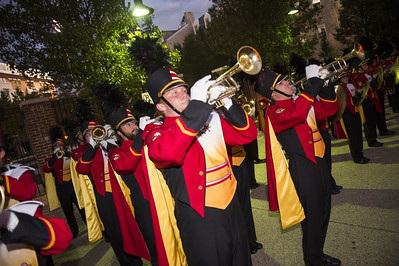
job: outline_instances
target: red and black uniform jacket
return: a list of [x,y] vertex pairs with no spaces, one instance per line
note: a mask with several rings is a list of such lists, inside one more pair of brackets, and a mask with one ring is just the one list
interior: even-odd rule
[[[354,73],[351,75],[351,79],[352,83],[356,88],[357,92],[362,90],[364,85],[368,83],[369,83],[369,81],[366,76],[364,72],[357,72],[359,73]],[[370,84],[369,85],[370,87],[367,93],[367,99],[371,101],[375,106],[375,108],[376,112],[382,112],[382,107],[379,101],[378,96],[375,90],[375,87]]]
[[121,143],[120,147],[116,147],[111,149],[109,153],[109,157],[113,167],[115,171],[123,177],[127,176],[127,178],[135,178],[143,195],[144,199],[148,200],[147,183],[146,183],[144,175],[139,173],[137,175],[135,171],[139,171],[138,166],[140,163],[142,155],[141,151],[143,142],[142,137],[142,130],[137,135],[134,140],[126,140]]
[[[123,242],[123,250],[127,253],[150,260],[149,252],[143,237],[136,221],[125,199],[120,186],[116,179],[114,171],[112,169],[108,169],[112,191],[113,201],[114,199],[114,205],[108,207],[117,209],[116,210],[118,222],[122,236]],[[88,175],[94,185],[94,189],[96,190],[96,197],[105,196],[106,191],[105,188],[105,180],[103,151],[99,148],[94,149],[91,145],[86,145],[86,148],[82,156],[78,161],[76,167],[77,172],[84,175]],[[110,167],[111,163],[108,158],[108,164]]]
[[[162,169],[164,176],[174,198],[186,203],[192,207],[201,217],[204,217],[205,199],[206,168],[204,151],[197,138],[202,130],[206,130],[206,123],[210,116],[212,109],[209,105],[193,99],[179,117],[166,117],[162,125],[146,127],[146,132],[142,135],[148,147],[149,158],[154,162],[158,169]],[[257,129],[252,119],[244,112],[240,106],[234,103],[232,107],[228,110],[221,108],[222,115],[220,115],[223,134],[226,144],[232,146],[250,143],[257,137]]]
[[54,154],[50,159],[48,159],[44,165],[42,167],[43,172],[46,173],[51,173],[55,179],[57,185],[63,184],[64,166],[64,157],[60,158],[56,158]]
[[298,154],[305,157],[316,164],[316,159],[314,155],[314,151],[312,130],[307,123],[307,117],[310,109],[313,105],[315,113],[316,120],[323,120],[333,115],[338,108],[336,99],[328,99],[322,98],[318,101],[309,96],[305,93],[301,93],[296,100],[290,99],[277,101],[267,109],[267,113],[266,114],[269,118],[278,139],[289,158],[291,154]]
[[39,265],[44,261],[41,255],[44,256],[54,255],[62,253],[68,248],[72,240],[72,234],[67,224],[64,219],[45,217],[42,212],[42,207],[38,207],[33,216],[29,214],[21,212],[13,211],[16,215],[19,221],[17,227],[11,232],[4,230],[1,231],[1,241],[6,244],[22,243],[32,247],[35,249],[37,254]]
[[356,107],[353,101],[353,97],[348,87],[348,83],[342,83],[341,85],[343,86],[346,97],[346,104],[345,109],[350,112],[350,113],[355,114],[356,110]]
[[86,148],[86,144],[80,144],[79,146],[71,151],[71,157],[74,161],[78,162],[81,157],[83,154]]
[[[18,178],[11,176],[13,175],[2,174],[1,177],[3,180],[4,185],[6,194],[15,199],[19,201],[31,200],[35,197],[37,192],[37,188],[33,171],[28,169],[22,173]],[[1,172],[5,173],[7,169],[3,168]],[[11,164],[10,167],[14,167]]]

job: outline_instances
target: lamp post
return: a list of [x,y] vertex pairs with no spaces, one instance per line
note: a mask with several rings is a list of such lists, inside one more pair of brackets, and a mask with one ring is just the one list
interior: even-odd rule
[[154,9],[150,7],[143,4],[142,1],[143,0],[134,0],[134,6],[132,10],[132,15],[135,17],[141,17],[145,16],[150,15],[154,12]]

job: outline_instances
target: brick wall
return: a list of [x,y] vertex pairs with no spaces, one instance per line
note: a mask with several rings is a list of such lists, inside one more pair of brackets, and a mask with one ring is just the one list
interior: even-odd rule
[[49,129],[56,124],[55,112],[49,99],[47,98],[36,98],[25,101],[20,104],[20,107],[24,114],[24,118],[25,128],[27,134],[31,145],[32,150],[36,157],[39,165],[43,164],[50,154],[52,150],[51,143],[49,135]]

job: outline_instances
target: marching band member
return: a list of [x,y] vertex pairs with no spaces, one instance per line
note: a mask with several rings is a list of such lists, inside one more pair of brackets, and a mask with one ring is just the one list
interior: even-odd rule
[[[266,131],[267,172],[269,191],[269,202],[271,210],[282,210],[282,202],[279,197],[277,178],[280,174],[273,166],[278,163],[271,155],[274,149],[281,147],[273,145],[272,141],[275,132],[278,140],[282,146],[289,161],[289,170],[298,195],[305,214],[305,218],[301,215],[300,206],[298,209],[297,220],[301,222],[303,235],[302,242],[304,260],[306,265],[341,265],[340,260],[325,254],[323,249],[329,221],[331,205],[330,182],[330,172],[324,158],[325,150],[324,142],[317,127],[316,120],[331,116],[336,110],[335,92],[325,85],[322,89],[324,81],[316,77],[321,67],[312,65],[306,69],[308,81],[304,88],[304,92],[295,97],[295,88],[279,74],[269,70],[264,70],[259,76],[256,88],[257,92],[273,101],[266,111],[266,125],[269,125]],[[325,100],[316,101],[317,96]],[[276,175],[276,180],[271,179]]]
[[[68,226],[63,219],[45,217],[42,212],[43,207],[43,203],[30,200],[36,195],[36,187],[31,176],[32,169],[31,170],[21,166],[7,170],[13,177],[7,173],[5,183],[7,187],[0,186],[0,223],[0,264],[6,266],[27,264],[28,265],[53,265],[51,255],[60,254],[68,248],[72,240],[72,234]],[[5,153],[3,143],[0,142],[0,165],[5,159]],[[6,205],[4,210],[2,209],[4,204]],[[20,177],[14,178],[16,176]]]
[[11,164],[7,164],[6,159],[6,152],[5,147],[1,146],[2,145],[0,142],[0,179],[5,188],[5,193],[12,198],[21,201],[29,200],[35,197],[37,190],[36,183],[34,177],[34,173],[35,169],[31,167],[13,163]]
[[138,225],[134,217],[134,212],[128,188],[120,176],[115,173],[112,167],[108,154],[108,148],[116,145],[113,131],[109,125],[103,126],[104,134],[103,140],[97,142],[93,140],[94,130],[98,125],[94,120],[86,122],[84,137],[86,143],[84,151],[75,168],[79,174],[88,175],[94,187],[97,207],[99,215],[104,227],[104,232],[105,237],[110,243],[120,264],[123,265],[142,265],[141,257],[150,261],[150,255],[143,237]]
[[139,128],[136,120],[129,109],[124,107],[120,107],[110,114],[108,120],[112,126],[116,129],[117,133],[122,141],[120,146],[118,147],[111,148],[109,155],[112,165],[117,173],[120,174],[125,182],[131,190],[131,195],[133,203],[135,215],[135,218],[139,226],[150,252],[152,265],[158,265],[154,237],[153,224],[150,210],[147,184],[140,170],[142,153],[141,151],[143,142],[141,138],[142,132]]
[[[255,139],[257,135],[256,128],[251,118],[247,116],[240,106],[234,103],[229,99],[224,99],[224,107],[220,108],[221,113],[214,111],[211,106],[206,103],[207,89],[211,83],[209,75],[197,82],[191,89],[191,100],[186,83],[172,70],[161,68],[152,73],[147,84],[147,89],[157,109],[164,117],[163,122],[148,129],[145,138],[145,144],[148,149],[148,155],[157,168],[161,170],[175,202],[174,211],[183,246],[187,259],[188,265],[251,265],[251,261],[247,235],[243,218],[236,191],[237,182],[234,176],[230,165],[225,143],[229,145],[237,145],[249,143]],[[212,99],[216,99],[225,87],[214,87]]]
[[363,153],[363,139],[362,124],[360,112],[359,108],[360,94],[356,90],[355,86],[349,82],[350,73],[347,72],[342,75],[340,79],[343,90],[346,96],[346,102],[345,109],[340,120],[336,122],[335,127],[335,133],[338,138],[347,138],[352,159],[355,163],[362,164],[366,164],[371,160],[365,157]]
[[[71,156],[70,152],[66,149],[64,141],[64,133],[61,127],[55,126],[50,129],[50,135],[54,148],[53,153],[51,157],[42,168],[44,173],[51,174],[55,184],[56,195],[70,227],[74,238],[78,237],[79,229],[78,224],[75,217],[73,205],[75,205],[78,209],[84,223],[86,223],[86,218],[84,210],[79,208],[73,184],[72,185],[70,164]],[[47,191],[50,195],[52,193],[48,186],[46,186]],[[51,184],[51,182],[47,182],[47,184]]]
[[365,136],[369,147],[380,147],[384,145],[377,140],[377,112],[382,112],[382,107],[378,99],[378,96],[371,85],[372,77],[371,75],[367,74],[368,64],[364,61],[358,62],[358,60],[353,60],[355,61],[354,65],[358,68],[357,72],[353,73],[351,77],[351,83],[355,86],[356,90],[363,94],[367,93],[367,96],[362,98],[362,103],[361,103],[364,114],[365,122],[363,123]]

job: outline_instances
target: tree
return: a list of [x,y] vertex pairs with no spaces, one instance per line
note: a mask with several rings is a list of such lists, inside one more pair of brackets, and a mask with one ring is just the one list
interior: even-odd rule
[[199,72],[208,73],[211,69],[236,60],[235,55],[239,48],[244,45],[249,45],[258,50],[262,57],[264,65],[272,66],[278,63],[287,66],[291,52],[308,56],[314,44],[314,37],[306,33],[316,24],[311,21],[317,13],[317,9],[311,9],[308,1],[304,0],[300,1],[301,16],[289,16],[288,11],[290,10],[289,1],[274,0],[264,1],[249,0],[245,1],[235,0],[213,0],[213,5],[209,11],[213,20],[206,30],[186,39],[182,55],[182,67],[184,74],[194,80],[200,77]]
[[134,37],[134,33],[137,28],[137,23],[123,5],[123,1],[117,0],[79,0],[75,1],[63,0],[39,0],[35,1],[25,0],[13,0],[8,4],[0,7],[0,22],[2,26],[0,30],[0,59],[24,73],[35,74],[47,74],[53,79],[56,86],[66,91],[79,90],[90,87],[102,80],[118,84],[122,88],[130,91],[132,98],[141,88],[140,71],[134,64],[128,52],[127,46]]
[[376,42],[386,39],[395,38],[399,38],[399,17],[398,13],[399,7],[399,1],[395,0],[386,0],[382,1],[376,0],[341,0],[340,25],[340,26],[337,30],[337,37],[342,43],[346,43],[348,38],[354,38],[356,39],[363,36]]

